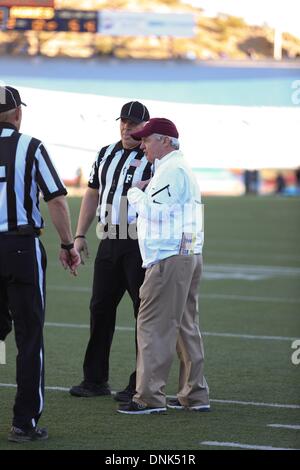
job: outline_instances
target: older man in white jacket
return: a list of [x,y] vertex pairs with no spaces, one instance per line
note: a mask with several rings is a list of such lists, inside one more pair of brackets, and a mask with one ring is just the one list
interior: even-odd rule
[[138,132],[132,134],[133,138],[142,141],[141,147],[145,152],[147,158],[153,165],[154,175],[144,192],[138,186],[128,191],[128,200],[138,213],[138,235],[140,248],[146,273],[144,282],[140,290],[141,303],[138,316],[137,327],[138,348],[136,393],[130,403],[120,405],[119,412],[127,414],[152,414],[166,411],[165,387],[176,349],[180,359],[180,371],[177,398],[168,402],[168,408],[202,411],[210,411],[208,386],[203,374],[204,350],[198,323],[198,291],[202,268],[203,229],[201,195],[196,181],[179,150],[178,132],[174,123],[165,118],[153,118]]

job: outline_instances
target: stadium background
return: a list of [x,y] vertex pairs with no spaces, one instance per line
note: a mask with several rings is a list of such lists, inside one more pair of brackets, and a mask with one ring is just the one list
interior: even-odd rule
[[[84,352],[88,336],[88,307],[92,276],[92,265],[97,245],[94,226],[89,233],[91,259],[80,271],[78,278],[73,279],[61,269],[57,260],[58,240],[46,216],[47,227],[43,239],[48,251],[47,312],[45,331],[46,351],[46,405],[41,424],[49,426],[50,440],[44,443],[25,445],[31,449],[192,450],[234,448],[299,448],[299,365],[292,360],[294,342],[299,336],[299,307],[300,301],[299,198],[274,194],[274,175],[282,170],[290,186],[295,187],[294,171],[299,164],[298,149],[299,105],[298,99],[299,63],[295,60],[265,62],[266,57],[259,56],[233,63],[230,57],[204,62],[196,55],[159,61],[120,61],[116,56],[66,60],[65,53],[54,59],[43,55],[28,57],[28,49],[19,55],[9,52],[0,57],[0,79],[6,83],[20,87],[28,106],[24,114],[24,131],[44,139],[66,181],[70,182],[70,203],[73,227],[76,223],[85,179],[97,148],[118,137],[118,124],[114,121],[124,100],[145,99],[153,113],[171,116],[181,129],[183,150],[197,174],[205,196],[205,270],[200,292],[200,322],[206,349],[206,375],[210,386],[213,412],[205,415],[175,411],[162,416],[123,417],[116,413],[116,403],[108,397],[79,401],[69,396],[68,388],[79,380]],[[134,360],[134,326],[129,300],[126,296],[119,308],[116,334],[113,344],[110,381],[113,390],[118,390],[124,385]],[[6,439],[15,391],[15,345],[11,334],[7,341],[7,365],[0,367],[1,422],[0,427],[0,449],[16,449]],[[261,183],[260,194],[236,197],[230,195],[244,193],[242,175],[246,168],[259,168],[270,184]],[[177,361],[175,361],[166,393],[175,396],[177,381]],[[68,48],[75,51],[77,38],[67,36]],[[82,171],[82,187],[76,187],[76,173],[80,167]],[[208,196],[213,193],[224,193],[226,197]],[[20,39],[21,32],[9,32]]]

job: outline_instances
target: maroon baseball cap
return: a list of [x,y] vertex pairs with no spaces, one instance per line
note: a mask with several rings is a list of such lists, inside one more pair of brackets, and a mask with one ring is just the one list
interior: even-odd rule
[[171,137],[178,138],[179,134],[175,125],[173,122],[165,118],[151,118],[141,130],[131,134],[132,138],[136,140],[140,140],[144,137],[147,137],[155,133]]

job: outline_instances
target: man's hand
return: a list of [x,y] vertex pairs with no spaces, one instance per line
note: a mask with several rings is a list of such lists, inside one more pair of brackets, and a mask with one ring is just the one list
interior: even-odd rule
[[74,245],[75,249],[76,249],[80,256],[81,264],[85,265],[85,259],[89,258],[89,256],[88,245],[86,240],[87,239],[79,237],[81,238],[76,238]]
[[80,265],[81,261],[80,256],[78,252],[75,247],[70,250],[61,249],[60,253],[59,258],[65,270],[69,268],[71,274],[75,276],[77,276],[77,270],[76,268]]
[[141,190],[144,190],[149,183],[150,181],[150,179],[142,181],[139,181],[131,187],[135,187]]

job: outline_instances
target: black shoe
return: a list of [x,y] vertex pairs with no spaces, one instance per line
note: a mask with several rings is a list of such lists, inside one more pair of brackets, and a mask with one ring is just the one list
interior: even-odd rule
[[95,384],[83,381],[79,385],[75,386],[72,387],[69,391],[69,392],[72,396],[81,397],[86,397],[107,396],[111,395],[111,391],[107,382],[106,382],[102,384]]
[[119,402],[127,403],[131,401],[136,392],[129,384],[124,390],[117,392],[116,393],[114,397],[115,400]]
[[125,414],[153,414],[162,413],[166,412],[166,407],[149,407],[138,403],[134,401],[129,402],[125,404],[125,403],[120,405],[118,410],[117,411],[117,412]]
[[48,433],[46,428],[39,428],[37,427],[26,431],[14,426],[12,426],[11,430],[8,436],[8,440],[12,442],[16,442],[18,443],[32,441],[39,441],[48,439]]
[[198,405],[188,406],[184,406],[180,403],[178,399],[170,399],[167,404],[167,407],[171,409],[184,410],[192,411],[205,412],[209,412],[210,410],[210,405]]

